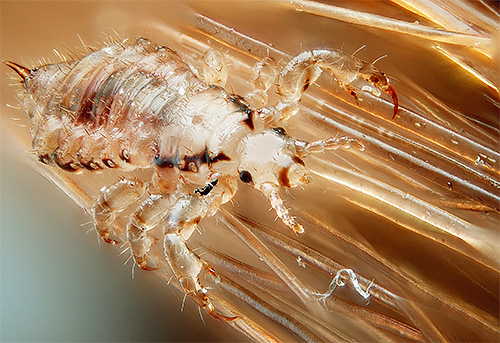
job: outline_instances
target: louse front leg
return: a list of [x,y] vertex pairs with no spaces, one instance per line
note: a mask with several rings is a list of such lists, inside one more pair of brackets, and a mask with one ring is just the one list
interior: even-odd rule
[[[186,295],[190,296],[198,305],[206,310],[213,318],[228,320],[228,321],[236,319],[238,317],[228,317],[221,314],[216,311],[207,294],[207,290],[201,283],[199,277],[201,272],[205,270],[215,275],[215,272],[195,254],[189,248],[186,243],[189,238],[196,228],[200,220],[211,213],[211,205],[209,197],[204,197],[193,195],[187,195],[180,198],[174,205],[165,221],[164,252],[166,258],[177,279],[184,290]],[[209,198],[206,202],[204,198]]]
[[110,228],[116,218],[116,214],[123,210],[135,202],[145,193],[145,186],[139,179],[128,179],[124,178],[111,185],[101,189],[99,194],[93,205],[92,212],[95,228],[100,237],[106,242],[112,244],[118,243],[117,241],[110,238]]

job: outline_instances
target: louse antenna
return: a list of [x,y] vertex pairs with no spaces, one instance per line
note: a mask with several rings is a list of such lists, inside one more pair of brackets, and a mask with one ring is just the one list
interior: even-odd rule
[[385,55],[383,55],[379,57],[372,62],[372,65],[376,64],[375,63],[388,56],[386,53]]
[[366,43],[365,45],[363,45],[360,47],[355,51],[354,52],[353,54],[352,52],[352,56],[353,56],[360,51],[366,47]]

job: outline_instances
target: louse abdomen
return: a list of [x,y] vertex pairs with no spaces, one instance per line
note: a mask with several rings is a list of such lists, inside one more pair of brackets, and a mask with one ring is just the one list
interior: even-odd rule
[[156,141],[163,127],[175,121],[178,109],[183,107],[190,95],[207,87],[193,73],[189,66],[183,62],[175,52],[162,46],[157,46],[145,39],[138,39],[135,43],[126,45],[117,43],[91,53],[78,60],[47,65],[34,69],[24,81],[24,101],[30,121],[34,149],[42,163],[54,163],[65,170],[74,171],[82,169],[97,170],[105,168],[122,168],[149,167],[156,153]]

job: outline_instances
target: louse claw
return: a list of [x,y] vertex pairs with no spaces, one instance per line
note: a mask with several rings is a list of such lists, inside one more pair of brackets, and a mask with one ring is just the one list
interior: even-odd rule
[[197,296],[192,296],[193,300],[201,307],[206,310],[207,313],[214,318],[220,320],[229,321],[227,322],[236,320],[239,316],[227,316],[220,313],[216,311],[214,305],[210,302],[208,297],[202,292],[198,292]]
[[120,243],[121,243],[121,242],[117,240],[111,239],[108,237],[102,237],[103,241],[107,243],[112,245],[116,245]]
[[144,256],[141,258],[135,257],[135,261],[139,267],[143,270],[148,271],[154,271],[158,269],[158,267],[149,267],[147,264],[147,260],[145,256]]
[[158,270],[158,267],[141,266],[140,266],[142,270],[149,271],[153,271]]
[[395,90],[392,85],[388,84],[384,90],[385,92],[391,96],[394,104],[394,110],[392,120],[394,120],[397,114],[399,106],[399,102],[397,94]]
[[210,311],[211,310],[207,311],[213,318],[220,320],[229,321],[227,322],[233,321],[239,318],[239,316],[233,316],[231,317],[223,315],[215,311],[216,310]]

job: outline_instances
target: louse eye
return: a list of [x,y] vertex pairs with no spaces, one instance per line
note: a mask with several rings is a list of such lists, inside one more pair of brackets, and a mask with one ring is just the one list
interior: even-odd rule
[[173,168],[177,166],[176,159],[174,158],[166,158],[162,157],[158,154],[159,155],[156,155],[153,161],[153,162],[157,167],[162,168]]
[[239,176],[241,181],[245,183],[249,183],[252,182],[252,178],[251,174],[247,171],[241,171]]

